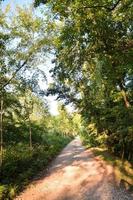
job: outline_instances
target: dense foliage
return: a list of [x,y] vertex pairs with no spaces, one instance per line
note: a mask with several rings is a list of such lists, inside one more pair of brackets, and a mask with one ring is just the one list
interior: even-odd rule
[[[71,123],[67,118],[73,119],[75,115],[70,117],[65,108],[60,108],[58,117],[51,116],[49,112],[46,100],[41,95],[45,92],[40,88],[40,83],[46,82],[46,77],[44,71],[40,70],[39,64],[44,63],[45,54],[50,52],[49,46],[51,35],[49,28],[46,24],[47,18],[44,19],[36,16],[30,8],[23,9],[19,7],[11,18],[7,8],[5,11],[0,10],[0,199],[13,199],[17,192],[23,189],[35,174],[40,170],[44,169],[46,166],[61,150],[71,139],[76,131],[78,121]],[[63,129],[62,124],[65,124]]]
[[[31,179],[35,174],[41,170],[44,170],[49,163],[61,150],[70,140],[70,137],[66,136],[62,136],[64,135],[57,133],[51,134],[47,132],[44,132],[44,128],[40,128],[39,126],[35,126],[35,123],[33,127],[32,125],[33,131],[33,145],[32,152],[29,148],[28,139],[28,131],[26,134],[26,127],[24,128],[23,126],[23,129],[25,137],[25,139],[27,135],[27,140],[25,141],[20,137],[21,142],[19,142],[13,145],[6,145],[8,146],[4,149],[4,153],[3,164],[1,170],[1,175],[0,177],[2,181],[1,180],[0,189],[0,199],[13,199],[17,192],[21,190],[28,184]],[[19,137],[17,132],[15,137]]]
[[127,158],[129,160],[133,160],[133,78],[133,25],[132,21],[133,17],[133,2],[130,0],[104,0],[96,1],[88,0],[84,1],[80,0],[69,1],[65,0],[63,1],[59,0],[53,1],[49,0],[45,1],[36,0],[34,4],[45,3],[49,6],[55,18],[59,32],[55,37],[54,43],[55,49],[55,67],[51,71],[55,81],[49,90],[50,93],[57,94],[59,99],[65,99],[66,103],[72,102],[79,110],[85,120],[86,126],[91,125],[94,127],[94,131],[91,130],[84,134],[86,138],[90,137],[97,141],[99,137],[106,138],[101,140],[106,144],[110,150],[123,158]]
[[[42,13],[38,18],[32,8],[18,8],[14,15],[10,17],[9,7],[4,12],[0,9],[0,171],[0,199],[12,199],[16,193],[26,185],[31,177],[39,170],[46,166],[51,159],[69,142],[71,138],[77,134],[81,134],[82,138],[90,146],[105,145],[114,153],[131,161],[133,160],[133,68],[133,25],[132,21],[133,15],[133,4],[131,0],[87,0],[83,1],[79,0],[69,1],[53,0],[36,0],[34,5],[39,7],[40,3],[46,4],[44,8],[45,17]],[[57,95],[60,100],[65,104],[72,103],[75,109],[79,113],[68,114],[64,105],[59,105],[59,116],[53,116],[50,115],[46,101],[41,99],[44,94]],[[50,53],[54,54],[54,58],[52,62],[56,65],[50,70],[54,81],[49,87],[48,91],[42,91],[38,81],[44,82],[47,78],[44,72],[38,68],[39,64],[44,63],[45,56]]]

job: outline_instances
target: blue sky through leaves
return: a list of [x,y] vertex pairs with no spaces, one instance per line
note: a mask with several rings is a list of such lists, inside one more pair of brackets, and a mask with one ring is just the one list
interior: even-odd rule
[[[33,0],[4,0],[6,1],[2,2],[2,7],[3,11],[9,4],[10,6],[10,13],[14,13],[16,9],[17,6],[31,6],[33,4]],[[49,86],[47,85],[53,81],[50,75],[49,70],[50,70],[52,66],[51,62],[51,58],[49,57],[48,59],[47,57],[43,64],[40,65],[40,68],[46,73],[48,82],[47,83],[41,82],[40,81],[40,86],[45,89]],[[57,107],[57,102],[53,96],[49,96],[48,98],[47,96],[47,99],[49,106],[51,114],[55,115],[58,114]],[[39,14],[39,9],[37,10],[38,14],[37,12],[38,16],[40,13]]]

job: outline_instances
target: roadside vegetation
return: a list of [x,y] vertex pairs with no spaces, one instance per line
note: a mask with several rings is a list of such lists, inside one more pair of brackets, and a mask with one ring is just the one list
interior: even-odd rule
[[110,153],[108,149],[107,148],[93,147],[92,150],[96,156],[98,156],[109,164],[113,166],[114,168],[115,181],[117,185],[121,186],[121,187],[126,189],[130,191],[132,191],[133,189],[133,170],[132,163],[126,160],[122,160],[118,157],[117,157]]
[[[7,146],[4,149],[3,163],[1,169],[1,175],[0,177],[2,181],[1,180],[0,189],[0,199],[4,200],[7,199],[13,199],[18,192],[22,190],[37,173],[42,170],[46,169],[46,167],[49,163],[61,150],[67,143],[71,141],[71,138],[67,136],[64,136],[58,133],[58,134],[45,133],[43,129],[42,131],[43,133],[39,137],[36,135],[40,135],[40,130],[36,131],[34,135],[33,134],[34,140],[32,150],[29,149],[29,145],[26,141],[22,141],[16,144]],[[23,126],[23,131],[26,132],[25,128]],[[19,137],[18,133],[17,135],[16,133],[17,137]]]
[[96,157],[97,156],[108,164],[114,167],[114,176],[116,185],[120,186],[125,189],[129,191],[132,191],[133,189],[133,161],[131,160],[128,161],[126,158],[122,158],[120,154],[117,152],[112,151],[109,147],[107,143],[108,135],[104,133],[100,135],[97,134],[97,130],[94,128],[94,124],[90,124],[86,129],[84,125],[84,129],[81,133],[80,131],[80,136],[83,143],[86,148],[91,148],[91,149]]
[[133,161],[133,79],[133,24],[131,19],[133,18],[133,3],[129,0],[114,0],[116,1],[103,0],[99,2],[90,0],[83,2],[79,0],[71,1],[63,1],[58,0],[55,2],[49,0],[45,2],[40,0],[36,0],[35,5],[37,6],[41,3],[45,3],[45,6],[49,6],[51,12],[55,16],[55,21],[59,20],[56,27],[60,34],[56,34],[53,44],[55,51],[55,67],[50,71],[55,81],[49,88],[49,93],[58,95],[58,99],[64,99],[65,103],[72,103],[81,115],[83,120],[85,130],[82,135],[88,144],[96,145],[105,144],[109,151],[120,157],[122,159],[126,159],[131,162]]
[[[114,166],[117,165],[120,170],[127,174],[129,184],[132,184],[132,173],[133,153],[133,44],[133,4],[131,0],[107,0],[95,1],[89,0],[85,1],[77,0],[73,1],[61,0],[52,1],[34,0],[34,6],[21,8],[17,7],[15,13],[11,15],[9,7],[2,11],[2,1],[0,0],[0,181],[0,199],[11,199],[26,185],[36,172],[44,168],[58,153],[76,134],[80,134],[84,144],[89,147],[98,147],[103,148],[95,151],[108,161],[111,159]],[[54,95],[62,102],[59,106],[59,115],[55,116],[51,116],[45,97],[49,95]],[[51,76],[53,80],[46,90],[40,85],[47,84],[47,77],[45,71],[45,58],[52,58],[53,65],[50,70]],[[74,112],[70,115],[65,108],[67,104],[72,105]],[[108,160],[104,152],[104,148],[110,153]],[[112,154],[119,158],[118,163],[116,157],[111,157]],[[41,12],[37,11],[41,4]],[[43,71],[39,66],[44,65]]]
[[7,7],[4,11],[0,10],[0,200],[13,199],[16,194],[23,189],[36,174],[39,170],[44,170],[49,163],[75,135],[78,130],[78,115],[74,113],[70,115],[62,104],[59,105],[59,112],[58,116],[53,116],[50,114],[48,105],[45,96],[45,91],[41,88],[40,84],[46,84],[47,78],[44,72],[46,69],[42,70],[37,66],[44,62],[44,58],[49,51],[48,41],[50,42],[49,28],[45,26],[46,21],[43,19],[33,14],[32,9],[24,8],[18,8],[13,16],[10,16],[9,8]]
[[[120,1],[122,0],[108,1],[110,0],[94,1],[88,0],[83,2],[79,0],[71,1],[54,1],[46,0],[48,1],[35,0],[35,6],[42,4],[40,3],[50,6],[50,9],[54,16],[61,22],[57,24],[58,26],[59,34],[57,34],[54,44],[56,54],[55,59],[55,66],[51,71],[55,81],[49,88],[49,93],[58,95],[58,99],[64,99],[65,103],[72,103],[78,111],[82,117],[82,127],[80,135],[84,143],[89,147],[102,147],[101,155],[104,159],[111,160],[112,158],[112,164],[118,166],[120,177],[125,176],[125,180],[132,185],[133,181],[132,171],[133,169],[133,25],[132,21],[133,17],[133,2],[129,0]],[[108,156],[103,156],[104,148],[109,153]]]
[[47,106],[37,98],[34,98],[38,101],[33,102],[33,111],[30,115],[30,127],[28,122],[22,120],[19,115],[15,115],[10,124],[9,118],[6,119],[6,123],[3,119],[4,130],[3,128],[3,150],[1,167],[0,180],[0,199],[4,200],[7,199],[13,199],[19,191],[25,188],[32,178],[38,174],[41,170],[45,170],[50,162],[54,159],[57,154],[72,140],[77,132],[78,121],[74,121],[77,119],[77,114],[69,115],[63,106],[59,106],[59,116],[51,116],[47,109]]

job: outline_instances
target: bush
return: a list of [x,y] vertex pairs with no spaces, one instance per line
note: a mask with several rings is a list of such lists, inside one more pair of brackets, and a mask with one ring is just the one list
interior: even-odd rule
[[45,167],[61,150],[71,139],[70,137],[66,136],[59,135],[59,134],[48,133],[41,136],[41,144],[39,145],[34,143],[33,148],[32,150],[29,149],[29,145],[21,142],[14,145],[7,146],[4,152],[4,156],[3,163],[1,171],[0,179],[2,180],[0,188],[0,199],[13,199],[17,192],[23,189],[23,187],[27,185],[29,181],[37,172]]

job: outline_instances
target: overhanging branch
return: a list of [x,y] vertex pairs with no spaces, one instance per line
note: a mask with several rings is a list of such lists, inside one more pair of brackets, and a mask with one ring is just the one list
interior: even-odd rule
[[25,60],[22,65],[20,65],[14,73],[13,73],[11,78],[3,85],[2,84],[1,90],[3,90],[15,77],[18,72],[24,67],[28,60]]
[[110,11],[113,11],[118,5],[121,1],[122,0],[118,0],[112,7],[111,9],[110,7]]
[[[100,5],[92,6],[94,5],[90,6],[83,6],[82,9],[88,9],[99,8],[103,8],[109,11],[113,11],[118,5],[121,1],[122,0],[118,0],[117,2],[110,7],[109,7],[106,5]],[[80,9],[81,9],[81,8],[80,7]]]

